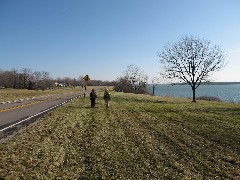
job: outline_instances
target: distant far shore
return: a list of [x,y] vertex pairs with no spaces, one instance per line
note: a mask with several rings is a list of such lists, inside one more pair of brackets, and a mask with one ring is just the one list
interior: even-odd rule
[[223,85],[236,84],[240,84],[240,82],[208,82],[206,83],[202,83],[205,85]]
[[[225,85],[236,84],[240,84],[240,82],[203,82],[202,85]],[[185,85],[188,83],[183,82],[185,83],[168,83],[166,84],[177,85]]]

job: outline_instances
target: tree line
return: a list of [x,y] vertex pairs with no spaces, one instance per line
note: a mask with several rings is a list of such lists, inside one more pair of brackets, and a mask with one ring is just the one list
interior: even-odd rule
[[6,71],[1,70],[0,73],[0,84],[1,88],[5,88],[24,89],[30,89],[28,90],[35,89],[46,89],[47,87],[50,88],[52,84],[52,80],[48,72],[44,71],[34,71],[34,73],[31,69],[25,68],[24,68],[21,70],[14,69],[10,70],[4,70]]
[[[41,90],[50,89],[56,87],[66,87],[85,86],[84,77],[80,75],[77,79],[68,77],[60,78],[60,77],[55,79],[51,77],[49,72],[43,71],[34,71],[28,68],[24,68],[20,70],[14,68],[10,70],[0,70],[0,88],[26,89],[31,90]],[[147,88],[147,81],[148,77],[144,73],[144,72],[140,70],[138,66],[134,65],[129,65],[123,75],[114,81],[91,80],[87,82],[87,86],[113,86],[115,91],[121,92],[132,93],[146,93],[147,91],[146,86]]]
[[[61,78],[55,78],[55,79],[51,77],[49,72],[43,71],[34,71],[30,69],[26,68],[24,68],[20,70],[16,69],[6,70],[0,70],[0,88],[9,88],[18,89],[39,90],[43,90],[50,89],[56,87],[69,87],[82,86],[83,84],[83,76],[79,76],[76,80],[76,78],[65,77]],[[115,81],[89,80],[88,85],[91,86],[113,86]]]

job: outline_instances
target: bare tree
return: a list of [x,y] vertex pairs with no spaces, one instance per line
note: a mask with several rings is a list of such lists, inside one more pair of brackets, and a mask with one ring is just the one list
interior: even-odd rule
[[125,75],[122,77],[118,78],[117,82],[116,80],[115,90],[120,91],[128,92],[141,93],[146,93],[147,89],[147,84],[148,76],[144,74],[144,72],[140,70],[138,66],[134,65],[129,65],[128,67],[127,65],[127,70],[125,71]]
[[50,88],[52,85],[52,81],[48,72],[44,71],[36,71],[33,73],[34,77],[33,79],[34,85],[34,89],[39,89],[44,90],[48,88],[46,87]]
[[52,85],[52,80],[48,72],[44,71],[42,71],[41,74],[42,76],[41,81],[40,85],[41,83],[41,87],[39,87],[43,90],[47,89],[48,87],[50,89]]
[[9,84],[8,81],[8,73],[2,70],[0,70],[0,88],[7,88]]
[[35,71],[33,74],[34,89],[41,89],[42,83],[41,84],[42,78],[42,73],[39,71]]
[[79,85],[79,83],[76,78],[72,78],[74,79],[71,79],[71,86],[75,87]]
[[138,66],[134,65],[130,65],[126,67],[128,68],[127,69],[126,72],[125,77],[130,83],[132,87],[133,92],[136,93],[145,93],[146,91],[146,85],[148,78],[148,76],[144,74],[144,72],[140,70],[140,68]]
[[23,68],[21,71],[21,74],[23,86],[24,89],[28,88],[29,84],[30,84],[31,78],[33,75],[32,70],[27,68]]
[[189,37],[187,36],[182,38],[179,42],[171,44],[165,47],[158,55],[161,64],[164,71],[163,71],[162,75],[173,80],[177,80],[181,82],[185,82],[191,86],[193,95],[193,102],[196,102],[195,95],[196,90],[202,82],[206,82],[211,73],[220,70],[226,65],[225,60],[226,55],[220,47],[216,45],[210,47],[210,41],[198,38],[191,36]]

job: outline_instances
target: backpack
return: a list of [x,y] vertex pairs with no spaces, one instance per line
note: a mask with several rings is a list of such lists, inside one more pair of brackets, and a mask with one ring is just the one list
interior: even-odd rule
[[109,98],[110,100],[110,93],[109,92],[105,92],[104,97],[105,98]]
[[90,95],[90,100],[92,100],[96,99],[97,96],[96,93],[91,92]]

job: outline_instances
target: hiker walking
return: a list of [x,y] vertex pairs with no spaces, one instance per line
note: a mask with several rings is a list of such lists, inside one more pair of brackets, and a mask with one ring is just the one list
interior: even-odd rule
[[91,108],[94,108],[95,106],[95,101],[97,97],[97,95],[94,89],[93,88],[90,94],[91,106]]
[[108,89],[106,89],[104,93],[104,97],[103,97],[105,101],[106,108],[110,107],[109,106],[110,97],[110,93]]

